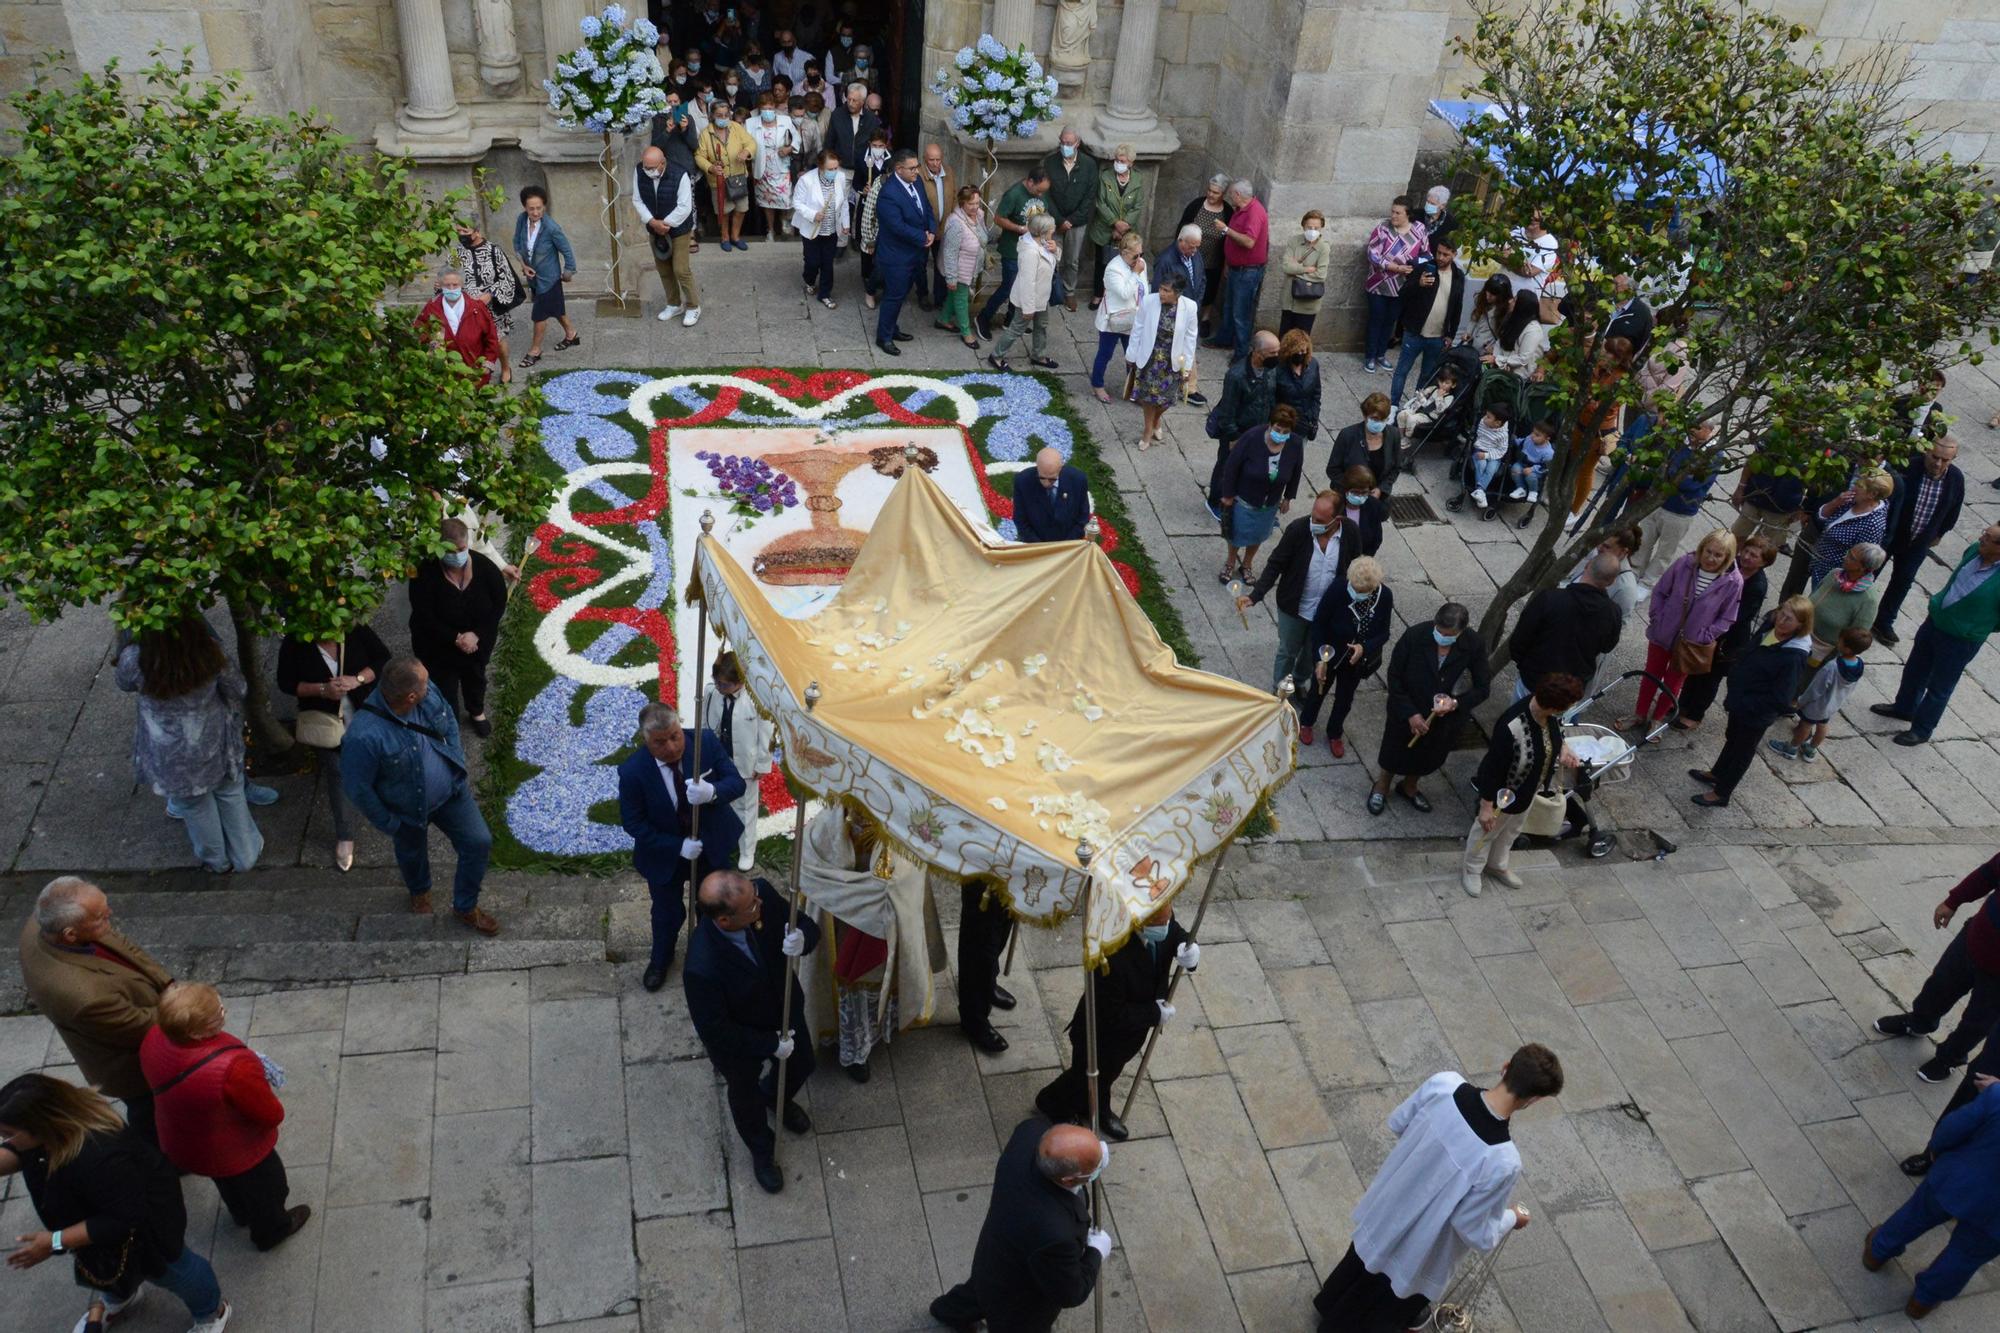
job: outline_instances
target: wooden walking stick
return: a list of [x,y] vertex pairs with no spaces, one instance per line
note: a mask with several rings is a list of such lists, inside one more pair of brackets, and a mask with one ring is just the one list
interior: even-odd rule
[[[1120,1120],[1130,1116],[1139,1085],[1143,1082],[1162,1029],[1157,1024],[1149,1034],[1139,1063],[1120,1112]],[[1188,933],[1190,942],[1197,943],[1226,852],[1226,848],[1217,852],[1198,904],[1196,917]],[[1170,1004],[1186,971],[1177,961],[1170,977],[1166,1000]],[[1280,698],[1288,703],[1294,689],[1292,678],[1288,675],[1281,681],[1278,693]]]
[[[702,664],[704,660],[707,623],[705,595],[697,604],[697,644],[692,681],[692,691],[695,697],[695,727],[693,732],[690,771],[695,775],[694,781],[702,781],[701,740],[705,699],[702,681]],[[686,913],[691,938],[696,915],[696,858],[690,857],[687,864]],[[699,807],[691,806],[688,812],[690,837],[699,840]],[[711,535],[715,520],[711,511],[703,510],[699,522],[703,536]],[[690,584],[689,595],[693,595],[697,584]],[[698,567],[699,539],[697,545],[697,569]]]
[[[1076,857],[1086,876],[1083,889],[1081,913],[1085,978],[1086,1076],[1091,1132],[1101,1140],[1100,1120],[1097,1015],[1095,973],[1089,958],[1090,918],[1093,878],[1088,872],[1096,851],[1086,839],[1077,844]],[[1094,1289],[1094,1326],[1098,1333],[1102,1333],[1104,1317],[1102,1268]],[[1101,1228],[1102,1193],[1100,1180],[1091,1182],[1090,1198],[1092,1226]]]
[[[806,800],[804,792],[797,793],[791,858],[787,936],[796,928],[801,896],[801,872],[804,848]],[[781,1042],[791,1036],[790,1018],[792,996],[798,963],[797,957],[787,954],[786,959],[786,978],[781,1001],[781,1025],[778,1035]],[[782,1125],[789,1058],[777,1061],[775,1084],[774,1118]],[[813,712],[820,697],[820,689],[816,680],[809,682],[803,697],[809,715]],[[774,1158],[776,1139],[781,1136],[774,1135]]]

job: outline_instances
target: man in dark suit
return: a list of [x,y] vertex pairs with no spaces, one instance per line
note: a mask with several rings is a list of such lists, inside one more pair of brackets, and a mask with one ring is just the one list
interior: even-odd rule
[[915,151],[904,149],[894,156],[892,177],[882,182],[877,204],[878,231],[874,266],[885,288],[879,306],[876,345],[888,355],[901,355],[896,343],[912,339],[897,326],[901,307],[923,270],[940,223],[918,182],[919,160]]
[[984,1320],[995,1333],[1047,1333],[1064,1309],[1079,1307],[1090,1298],[1112,1246],[1110,1235],[1092,1225],[1088,1189],[1109,1160],[1110,1148],[1081,1127],[1064,1124],[1050,1126],[1037,1116],[1017,1126],[999,1160],[969,1277],[932,1302],[931,1317],[956,1330],[971,1330]]
[[[1109,959],[1107,970],[1097,983],[1099,1125],[1106,1138],[1121,1142],[1129,1136],[1125,1124],[1111,1111],[1112,1089],[1124,1066],[1139,1053],[1154,1028],[1163,1028],[1176,1011],[1167,998],[1171,970],[1175,962],[1191,973],[1199,963],[1200,948],[1173,917],[1170,902],[1148,918]],[[1036,1094],[1036,1107],[1052,1120],[1087,1122],[1089,1116],[1086,1005],[1081,996],[1068,1028],[1072,1047],[1070,1066]]]
[[[713,868],[734,866],[743,825],[731,805],[747,790],[744,780],[718,736],[708,728],[701,731],[702,773],[692,772],[694,758],[676,710],[653,702],[640,711],[641,748],[618,766],[620,822],[634,840],[633,864],[646,880],[651,898],[652,934],[651,957],[642,982],[649,992],[662,987],[686,913],[684,896],[691,866],[696,867],[695,882]],[[692,811],[699,809],[699,826],[694,825]]]
[[1626,337],[1631,344],[1634,364],[1642,363],[1655,327],[1655,313],[1648,302],[1636,292],[1632,277],[1628,274],[1613,275],[1613,285],[1619,299],[1605,332],[1605,338]]
[[1008,1050],[1009,1042],[993,1026],[989,1018],[994,1007],[1008,1012],[1016,1007],[1015,997],[998,982],[1002,955],[1012,927],[1012,918],[996,885],[974,877],[961,885],[961,911],[956,955],[960,1029],[973,1045],[994,1055]]
[[1954,436],[1944,436],[1925,453],[1914,456],[1906,466],[1894,500],[1884,543],[1893,561],[1888,586],[1881,599],[1873,627],[1874,637],[1894,646],[1900,640],[1893,627],[1901,607],[1929,550],[1954,529],[1962,510],[1965,486],[1963,474],[1954,464],[1960,444]]
[[836,153],[844,170],[852,177],[857,170],[870,137],[879,126],[879,119],[865,109],[866,87],[858,82],[846,89],[845,102],[832,110],[825,136],[825,148]]
[[780,1115],[786,1128],[797,1135],[811,1132],[811,1119],[793,1098],[815,1068],[812,1043],[805,1027],[803,992],[794,975],[790,981],[790,1029],[781,1033],[789,960],[810,953],[820,940],[819,927],[803,914],[796,928],[788,926],[787,904],[770,884],[728,869],[711,872],[701,881],[697,897],[698,922],[692,934],[683,979],[690,1019],[714,1066],[725,1081],[728,1106],[736,1128],[751,1153],[755,1178],[767,1193],[781,1192],[785,1180],[774,1159],[776,1134],[765,1118],[776,1110],[777,1066],[784,1067],[786,1098]]
[[1065,464],[1061,454],[1053,448],[1045,448],[1038,452],[1035,466],[1018,472],[1013,486],[1014,516],[1018,541],[1036,543],[1082,539],[1091,508],[1086,477],[1080,469]]
[[1399,405],[1412,364],[1420,363],[1420,385],[1429,383],[1436,372],[1445,350],[1457,335],[1467,290],[1465,270],[1456,264],[1456,249],[1449,241],[1438,240],[1431,255],[1419,260],[1411,280],[1403,285],[1400,307],[1400,320],[1404,335],[1390,390],[1391,405]]
[[1252,587],[1238,597],[1239,610],[1261,603],[1275,586],[1278,612],[1278,646],[1273,667],[1273,689],[1289,673],[1302,689],[1313,664],[1304,660],[1312,624],[1324,594],[1345,582],[1348,565],[1362,550],[1358,526],[1341,512],[1341,495],[1325,490],[1315,497],[1309,514],[1287,525]]

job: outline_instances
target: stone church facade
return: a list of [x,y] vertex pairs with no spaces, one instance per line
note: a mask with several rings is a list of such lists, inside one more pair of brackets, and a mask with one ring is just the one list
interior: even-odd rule
[[[955,50],[985,32],[1032,47],[1062,82],[1067,120],[1099,155],[1130,143],[1153,194],[1147,233],[1152,249],[1164,244],[1183,206],[1216,171],[1252,180],[1272,213],[1274,240],[1291,235],[1306,208],[1319,208],[1356,272],[1331,284],[1320,340],[1336,347],[1358,340],[1359,276],[1359,244],[1396,193],[1429,184],[1450,135],[1425,109],[1432,98],[1460,95],[1467,77],[1450,44],[1472,24],[1468,0],[762,0],[767,31],[798,15],[848,13],[879,43],[900,103],[892,108],[899,143],[946,136],[935,98],[914,96]],[[558,129],[546,112],[540,82],[576,37],[578,18],[600,6],[573,0],[15,0],[0,4],[0,90],[23,85],[37,56],[61,51],[82,67],[146,64],[151,49],[188,50],[200,71],[238,70],[257,105],[270,110],[316,109],[358,145],[411,156],[430,185],[498,187],[506,195],[492,229],[508,235],[520,185],[544,183],[580,252],[579,292],[607,286],[606,241],[592,221],[601,200],[597,137]],[[1805,25],[1834,56],[1852,44],[1889,41],[1910,53],[1916,109],[1958,157],[2000,165],[2000,0],[1769,0],[1779,11]],[[1009,146],[994,191],[1054,142],[1047,130],[1041,143]],[[979,179],[984,160],[955,143],[950,150],[963,179]],[[624,180],[641,143],[621,145]]]

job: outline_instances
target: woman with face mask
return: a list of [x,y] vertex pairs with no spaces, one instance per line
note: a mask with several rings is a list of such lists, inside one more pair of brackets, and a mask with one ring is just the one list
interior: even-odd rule
[[1281,293],[1279,333],[1283,336],[1296,329],[1311,334],[1324,297],[1326,281],[1331,267],[1331,240],[1326,236],[1324,214],[1317,209],[1306,212],[1302,219],[1300,232],[1284,249],[1281,255],[1281,266],[1285,280]]
[[1288,406],[1276,406],[1267,426],[1250,430],[1237,440],[1222,468],[1218,488],[1219,503],[1229,514],[1230,528],[1226,543],[1225,570],[1233,563],[1246,583],[1256,582],[1255,560],[1259,547],[1269,538],[1278,515],[1288,512],[1303,474],[1303,443],[1298,434],[1298,414]]
[[1314,355],[1310,334],[1301,329],[1294,329],[1281,337],[1275,380],[1275,403],[1292,406],[1298,415],[1299,429],[1307,444],[1316,442],[1320,424],[1321,402],[1321,372]]
[[887,130],[878,128],[871,133],[867,148],[860,156],[854,180],[855,194],[861,201],[858,235],[865,306],[875,309],[885,284],[876,272],[875,253],[879,230],[878,203],[884,181],[891,175],[889,139]]
[[954,210],[946,218],[940,243],[939,266],[946,285],[946,296],[936,327],[956,332],[965,347],[976,352],[980,345],[972,323],[970,304],[972,288],[984,266],[985,244],[988,226],[979,187],[966,184],[957,190]]
[[488,556],[470,549],[472,534],[463,520],[446,518],[439,531],[449,548],[444,555],[423,559],[409,585],[409,626],[413,653],[428,670],[431,682],[449,706],[457,707],[461,701],[471,729],[482,738],[492,734],[486,706],[487,673],[508,595],[504,572]]
[[1108,265],[1118,254],[1126,236],[1133,234],[1142,226],[1148,192],[1133,168],[1136,155],[1132,145],[1121,143],[1115,147],[1109,169],[1099,173],[1094,210],[1086,238],[1094,248],[1097,297],[1091,303],[1093,310],[1099,305],[1105,292],[1105,273]]
[[1469,622],[1469,610],[1461,603],[1445,602],[1431,622],[1415,624],[1396,642],[1385,677],[1388,693],[1383,739],[1378,754],[1378,775],[1366,803],[1371,816],[1383,814],[1392,782],[1399,796],[1422,814],[1434,808],[1418,787],[1419,778],[1441,769],[1468,715],[1490,696],[1490,676],[1485,645]]
[[1358,556],[1349,563],[1344,577],[1336,579],[1320,600],[1311,624],[1306,659],[1311,664],[1299,698],[1300,744],[1313,744],[1315,723],[1322,701],[1331,695],[1333,703],[1326,721],[1326,741],[1334,759],[1345,758],[1344,726],[1359,684],[1377,671],[1394,627],[1392,591],[1385,585],[1381,565],[1370,556]]
[[802,242],[804,264],[802,277],[808,299],[815,299],[829,311],[838,308],[832,294],[835,261],[839,248],[847,242],[851,203],[850,185],[836,152],[829,149],[819,153],[817,167],[800,175],[793,192],[792,226]]
[[1340,430],[1336,437],[1327,467],[1328,479],[1341,478],[1350,467],[1363,466],[1375,475],[1378,492],[1385,496],[1392,490],[1395,478],[1400,469],[1401,433],[1391,420],[1393,411],[1387,395],[1373,392],[1362,403],[1363,420]]
[[709,128],[702,133],[696,157],[697,166],[709,182],[717,219],[721,249],[726,252],[732,248],[748,251],[742,237],[743,225],[751,206],[753,169],[758,146],[743,126],[735,122],[735,112],[727,100],[719,96],[711,99],[707,108]]
[[753,193],[758,207],[764,211],[767,228],[767,243],[775,242],[792,206],[792,159],[801,149],[799,137],[788,116],[781,111],[774,95],[767,93],[760,98],[750,134],[757,150],[752,160]]

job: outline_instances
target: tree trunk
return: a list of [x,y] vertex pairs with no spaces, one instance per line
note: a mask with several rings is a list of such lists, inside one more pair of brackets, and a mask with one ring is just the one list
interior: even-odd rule
[[230,596],[227,601],[235,636],[238,665],[246,684],[245,715],[250,727],[253,752],[265,771],[287,771],[293,758],[294,740],[289,731],[275,716],[262,660],[260,637],[249,627],[250,610],[237,596]]

